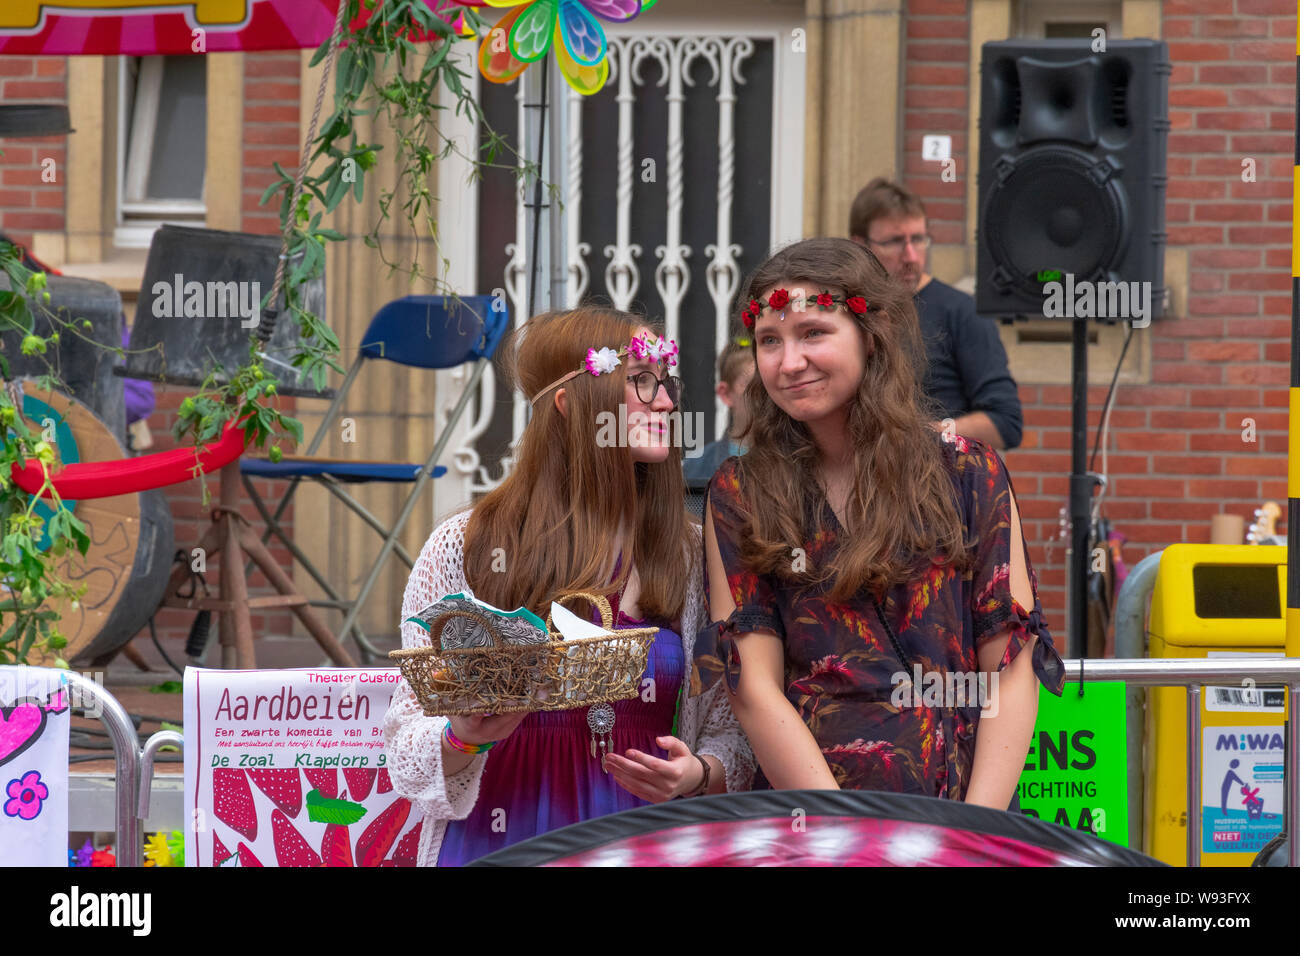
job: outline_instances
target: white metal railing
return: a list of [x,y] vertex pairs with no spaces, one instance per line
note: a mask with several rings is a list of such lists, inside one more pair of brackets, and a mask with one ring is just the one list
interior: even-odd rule
[[[1181,686],[1187,689],[1187,714],[1188,808],[1187,865],[1201,865],[1200,805],[1202,784],[1200,699],[1202,686],[1253,679],[1256,687],[1286,685],[1290,709],[1285,738],[1284,820],[1289,866],[1300,866],[1300,843],[1295,832],[1300,815],[1300,739],[1295,723],[1300,710],[1300,658],[1268,659],[1187,659],[1181,658],[1064,660],[1066,685],[1079,682],[1118,681],[1142,687]],[[102,687],[81,675],[71,672],[67,675],[80,709],[98,713],[112,739],[117,768],[115,810],[118,866],[140,866],[142,862],[141,823],[149,814],[154,753],[163,745],[183,746],[182,735],[171,731],[156,732],[141,749],[132,721],[122,705]]]

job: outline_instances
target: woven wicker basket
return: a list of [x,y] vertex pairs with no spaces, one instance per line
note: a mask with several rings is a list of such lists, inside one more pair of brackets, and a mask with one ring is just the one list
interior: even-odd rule
[[[533,645],[507,644],[488,615],[454,609],[429,622],[431,646],[390,651],[390,658],[396,660],[427,716],[455,716],[567,710],[636,697],[657,627],[620,630],[609,636],[564,640],[546,617],[551,642]],[[442,629],[452,617],[464,617],[480,622],[494,642],[492,646],[443,650],[440,646]],[[584,592],[567,595],[559,601],[582,597],[600,609],[603,629],[612,630],[612,612],[605,597]]]

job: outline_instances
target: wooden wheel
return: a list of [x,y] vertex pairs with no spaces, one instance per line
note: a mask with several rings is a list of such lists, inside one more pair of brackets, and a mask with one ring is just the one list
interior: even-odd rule
[[[72,548],[56,566],[57,575],[75,584],[84,583],[88,588],[75,610],[67,599],[50,603],[60,613],[60,629],[69,642],[60,655],[69,661],[101,655],[124,645],[146,622],[162,598],[173,541],[170,514],[161,492],[137,493],[65,503],[85,525],[92,544],[84,557]],[[31,428],[45,433],[61,464],[126,458],[126,452],[111,431],[89,408],[63,393],[39,389],[32,380],[23,381],[23,414]],[[48,519],[53,510],[43,501],[37,504],[37,512]],[[53,658],[32,654],[31,664],[50,664]]]

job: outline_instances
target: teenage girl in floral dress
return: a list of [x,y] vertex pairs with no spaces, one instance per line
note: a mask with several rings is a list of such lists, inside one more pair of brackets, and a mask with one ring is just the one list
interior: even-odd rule
[[[868,250],[847,240],[815,239],[788,246],[759,267],[747,283],[742,320],[751,331],[758,373],[745,393],[752,415],[748,454],[725,462],[711,481],[705,527],[707,581],[714,624],[696,643],[697,676],[705,688],[724,683],[761,768],[754,787],[873,789],[940,797],[1006,809],[1021,773],[1036,716],[1038,681],[1060,694],[1064,669],[1042,615],[1009,475],[997,452],[977,441],[941,433],[933,427],[918,385],[919,327],[908,292],[895,284]],[[988,693],[972,692],[982,678]]]

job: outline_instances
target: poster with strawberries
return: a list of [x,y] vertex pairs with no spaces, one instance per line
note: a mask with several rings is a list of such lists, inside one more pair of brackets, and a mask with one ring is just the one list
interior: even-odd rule
[[184,709],[186,825],[185,861],[188,866],[414,866],[421,829],[420,813],[393,791],[383,747],[382,722],[401,672],[394,668],[330,668],[291,670],[223,670],[187,668],[184,680]]
[[68,866],[68,816],[70,697],[66,672],[47,668],[17,666],[0,668],[0,788],[0,866]]

